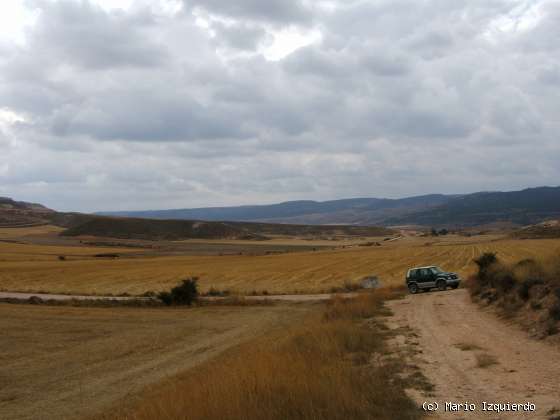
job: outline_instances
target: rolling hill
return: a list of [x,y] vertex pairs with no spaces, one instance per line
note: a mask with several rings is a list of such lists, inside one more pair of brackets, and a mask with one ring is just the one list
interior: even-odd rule
[[90,219],[64,231],[61,235],[68,236],[87,236],[108,237],[126,239],[169,240],[196,239],[234,239],[267,240],[269,235],[310,236],[375,236],[392,235],[394,231],[381,227],[369,226],[310,226],[260,223],[177,220],[163,220],[98,216],[92,216]]
[[501,192],[482,192],[465,195],[428,195],[398,199],[360,198],[320,202],[312,201],[293,201],[271,205],[121,212],[108,212],[96,215],[56,212],[38,204],[21,202],[6,198],[0,198],[0,227],[52,224],[68,228],[67,235],[87,235],[145,239],[222,238],[259,238],[272,235],[349,235],[370,236],[389,235],[391,231],[378,227],[411,226],[464,228],[493,224],[507,224],[513,227],[518,226],[535,225],[544,221],[560,218],[560,187],[538,187],[519,191]]
[[538,224],[526,226],[514,232],[510,235],[515,238],[524,239],[541,239],[556,238],[560,238],[560,220],[550,220],[550,221],[538,223]]
[[385,236],[395,234],[392,230],[377,226],[319,225],[302,225],[271,223],[239,222],[230,222],[174,219],[169,220],[123,217],[112,217],[79,213],[56,212],[39,204],[16,201],[9,198],[0,198],[0,227],[24,227],[50,224],[66,228],[62,233],[63,236],[88,236],[109,237],[126,239],[169,240],[196,239],[240,239],[265,240],[269,236],[279,235],[296,236]]
[[560,217],[560,187],[539,187],[519,191],[503,192],[481,192],[458,197],[434,208],[402,216],[392,217],[385,220],[384,225],[415,224],[427,226],[444,226],[457,227],[474,226],[498,222],[508,222],[520,225],[526,225],[535,224],[546,220]]
[[39,204],[20,201],[16,201],[10,198],[0,197],[0,227],[19,227],[40,225],[48,223],[48,219],[56,212]]
[[505,222],[519,226],[538,223],[548,219],[560,217],[560,187],[539,187],[519,191],[501,192],[481,192],[465,195],[448,195],[436,194],[396,199],[362,198],[335,200],[322,202],[310,201],[293,201],[270,205],[143,211],[115,212],[106,212],[101,214],[131,217],[143,217],[157,219],[191,219],[225,221],[250,221],[315,225],[342,224],[367,226],[372,225],[393,226],[410,225],[457,227],[467,227],[499,222]]
[[185,219],[223,221],[244,221],[314,225],[342,224],[357,225],[383,225],[386,218],[408,214],[432,208],[446,203],[458,196],[435,194],[399,199],[365,198],[344,199],[320,202],[307,200],[303,201],[292,201],[269,205],[257,205],[230,207],[219,207],[167,210],[109,212],[98,213],[102,215],[147,218],[156,219]]

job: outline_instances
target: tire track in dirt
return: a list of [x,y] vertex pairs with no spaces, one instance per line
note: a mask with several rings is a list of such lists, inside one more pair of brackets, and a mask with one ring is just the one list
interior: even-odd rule
[[[437,415],[446,418],[486,419],[507,418],[549,419],[556,410],[560,410],[560,347],[532,339],[516,325],[510,325],[490,311],[482,310],[470,300],[468,293],[464,288],[453,291],[425,293],[417,295],[409,295],[402,300],[392,301],[388,305],[394,312],[387,325],[396,332],[410,336],[395,342],[405,343],[412,335],[420,350],[410,357],[408,363],[417,365],[426,377],[435,387],[434,395],[419,395],[415,397],[420,406],[425,401],[436,401],[441,405]],[[519,403],[530,402],[536,404],[536,412],[523,413],[507,412],[499,414],[481,411],[449,413],[441,412],[445,402],[463,403],[475,403],[480,410],[483,401],[495,403]],[[480,366],[480,360],[485,357],[496,362],[487,366]]]

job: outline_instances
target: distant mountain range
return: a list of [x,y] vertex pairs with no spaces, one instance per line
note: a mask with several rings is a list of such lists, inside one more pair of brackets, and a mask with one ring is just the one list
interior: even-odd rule
[[489,223],[502,222],[509,222],[519,225],[528,225],[537,223],[550,219],[557,219],[560,215],[560,187],[539,187],[520,191],[502,192],[481,192],[458,197],[444,204],[425,211],[417,212],[404,216],[387,218],[384,223],[389,225],[396,224],[416,224],[428,226],[435,225],[475,226]]
[[381,224],[389,217],[403,216],[408,213],[429,209],[446,203],[455,197],[437,194],[399,199],[362,198],[344,199],[320,202],[312,201],[292,201],[269,205],[253,205],[233,207],[219,207],[167,210],[108,212],[98,213],[104,215],[161,219],[182,219],[216,221],[251,221],[277,223],[306,224],[314,224],[318,225],[333,224],[372,225]]
[[[351,225],[355,227],[366,226],[382,226],[386,227],[407,226],[462,228],[492,224],[525,226],[560,218],[560,187],[539,187],[519,191],[503,192],[482,192],[464,195],[446,195],[438,194],[396,199],[362,198],[335,200],[322,202],[310,201],[294,201],[268,205],[144,211],[106,212],[94,215],[89,214],[56,212],[39,204],[22,202],[0,196],[0,227],[30,226],[44,224],[53,224],[69,228],[76,228],[75,234],[82,231],[77,228],[87,223],[89,229],[109,232],[108,227],[125,218],[191,221],[189,225],[181,225],[180,230],[190,234],[206,235],[216,231],[218,236],[227,233],[233,235],[232,229],[240,229],[234,236],[249,234],[260,235],[264,232],[295,231],[304,229],[301,225],[324,227],[313,233],[323,232],[329,226]],[[210,224],[202,225],[191,232],[192,226],[198,226],[195,221],[218,222],[235,222],[219,228]],[[132,221],[126,225],[125,231],[141,230],[147,224]],[[178,225],[157,223],[153,225],[167,232],[179,229]]]
[[217,207],[186,209],[113,212],[104,212],[98,214],[114,216],[159,219],[176,219],[218,221],[243,221],[315,225],[344,224],[365,226],[370,225],[392,226],[409,225],[457,227],[467,227],[499,222],[507,222],[519,225],[538,223],[544,220],[560,217],[560,187],[539,187],[519,191],[503,192],[481,192],[464,195],[448,195],[436,194],[396,199],[360,198],[336,200],[320,202],[312,201],[291,201],[277,204],[228,207]]

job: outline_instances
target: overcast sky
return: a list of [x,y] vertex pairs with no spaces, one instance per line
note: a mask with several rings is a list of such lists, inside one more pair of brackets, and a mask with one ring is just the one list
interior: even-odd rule
[[352,197],[400,197],[434,192],[461,193],[482,190],[510,190],[539,185],[559,185],[560,173],[560,1],[456,0],[331,0],[319,1],[291,0],[9,0],[0,5],[0,196],[43,203],[55,209],[81,211],[172,208],[267,203],[295,199],[330,199]]

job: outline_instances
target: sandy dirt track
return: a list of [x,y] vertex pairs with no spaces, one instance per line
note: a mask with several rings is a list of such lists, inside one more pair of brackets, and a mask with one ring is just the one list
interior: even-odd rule
[[[435,391],[413,396],[420,405],[424,402],[436,402],[440,405],[436,415],[445,418],[484,419],[515,418],[550,419],[560,415],[560,349],[553,345],[530,338],[526,332],[488,310],[484,310],[472,302],[466,289],[452,291],[423,293],[416,295],[408,295],[405,299],[389,302],[394,313],[389,322],[390,327],[403,333],[396,338],[403,348],[417,348],[413,355],[409,354],[409,362],[418,365],[422,372],[435,387]],[[504,403],[533,402],[536,406],[536,411],[523,414],[511,412],[495,413],[481,410],[483,401]],[[444,412],[445,401],[459,403],[467,401],[476,404],[477,412]],[[493,358],[497,363],[484,367],[479,367],[479,360]]]

